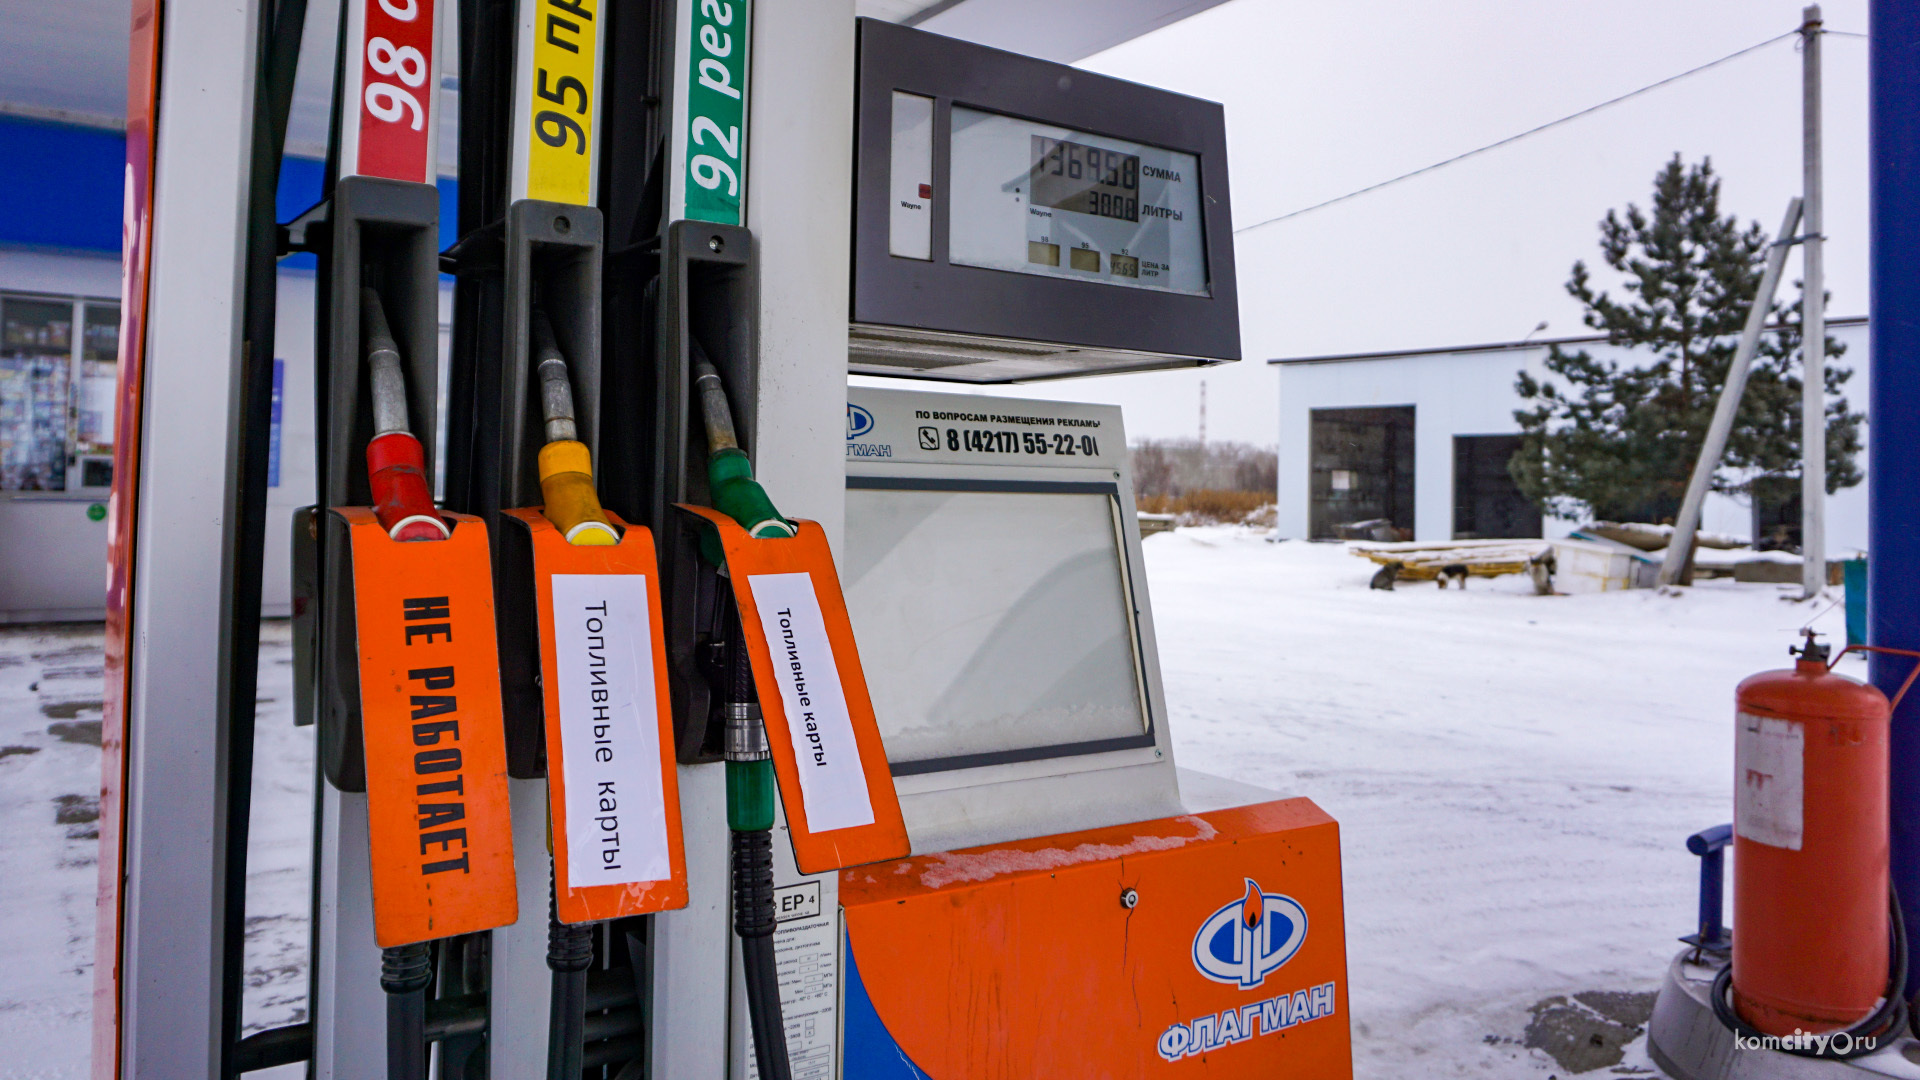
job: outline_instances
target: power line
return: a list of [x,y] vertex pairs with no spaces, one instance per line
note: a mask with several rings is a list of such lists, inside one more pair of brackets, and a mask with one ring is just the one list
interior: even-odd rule
[[1345,201],[1442,168],[1541,133],[1724,64],[1737,58],[1787,39],[1800,37],[1801,31],[1796,28],[1712,61],[1514,135],[1432,164],[1304,208],[1273,217],[1235,230],[1236,236]]

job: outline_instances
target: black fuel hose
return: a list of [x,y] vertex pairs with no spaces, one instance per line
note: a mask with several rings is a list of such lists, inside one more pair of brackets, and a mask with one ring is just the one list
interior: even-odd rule
[[732,832],[731,849],[734,882],[735,928],[741,941],[748,1010],[760,1076],[765,1080],[791,1080],[785,1036],[774,943],[775,915],[772,863],[772,836],[770,831]]
[[[760,1080],[792,1080],[785,1034],[774,940],[777,918],[774,891],[772,831],[766,827],[730,831],[735,931],[740,939],[750,1024]],[[757,695],[744,636],[736,628],[728,652],[728,692],[729,724],[738,716],[742,727],[760,725]],[[758,733],[758,746],[748,751],[755,756],[764,755],[764,728]]]
[[382,949],[381,985],[387,996],[387,1080],[426,1080],[428,1064],[427,1045],[425,1035],[426,991],[431,979],[431,966],[427,943],[415,943]]
[[[1907,1030],[1912,1020],[1906,996],[1908,974],[1908,944],[1904,918],[1897,894],[1890,885],[1891,958],[1887,989],[1881,1005],[1859,1023],[1843,1030],[1820,1034],[1824,1037],[1817,1043],[1810,1039],[1778,1042],[1792,1037],[1771,1036],[1752,1027],[1739,1017],[1731,1002],[1732,964],[1728,963],[1716,977],[1710,991],[1710,1000],[1715,1016],[1737,1035],[1750,1040],[1769,1040],[1765,1043],[1793,1056],[1845,1061],[1874,1052],[1882,1047],[1881,1037]],[[1836,1049],[1833,1043],[1843,1035],[1847,1044],[1844,1050]]]
[[547,1080],[579,1080],[582,1073],[585,1029],[585,1006],[587,975],[593,956],[590,925],[567,925],[557,918],[557,901],[550,883],[550,907],[548,965],[552,973]]

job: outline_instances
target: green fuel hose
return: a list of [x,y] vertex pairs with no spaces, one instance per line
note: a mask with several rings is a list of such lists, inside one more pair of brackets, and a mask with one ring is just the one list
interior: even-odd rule
[[[773,936],[776,927],[771,830],[774,822],[775,777],[744,635],[736,621],[726,649],[726,683],[722,697],[726,714],[725,761],[735,931],[740,936],[749,1018],[761,1080],[791,1080]],[[713,505],[756,538],[792,537],[798,531],[776,508],[754,476],[749,458],[739,444],[724,383],[696,340],[693,344],[693,368],[708,439],[708,478]]]

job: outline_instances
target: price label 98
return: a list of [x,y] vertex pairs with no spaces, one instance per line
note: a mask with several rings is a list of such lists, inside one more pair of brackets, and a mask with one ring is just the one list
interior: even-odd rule
[[350,36],[360,45],[356,173],[414,182],[433,182],[432,167],[434,103],[435,12],[432,0],[360,0],[360,34]]

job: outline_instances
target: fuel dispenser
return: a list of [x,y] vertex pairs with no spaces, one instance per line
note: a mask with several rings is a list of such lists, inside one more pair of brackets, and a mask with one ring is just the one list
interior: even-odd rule
[[[512,53],[492,47],[486,8],[466,28],[462,236],[444,259],[458,279],[446,500],[489,526],[521,919],[486,936],[484,988],[484,1053],[468,1052],[465,1076],[634,1070],[641,1041],[595,1040],[611,1000],[643,1041],[674,1039],[643,1003],[690,997],[724,1009],[729,1075],[806,1078],[1049,1072],[1086,1065],[1134,1076],[1199,1058],[1234,1075],[1345,1076],[1348,1066],[1337,826],[1312,805],[1177,772],[1166,728],[1121,418],[1112,408],[855,388],[847,406],[842,566],[818,523],[786,516],[754,472],[759,421],[781,408],[758,364],[759,241],[746,225],[744,6],[686,5],[670,59],[636,62],[633,45],[663,31],[581,2],[522,4]],[[1219,363],[1239,355],[1222,124],[1216,105],[865,20],[859,26],[848,371],[970,383]],[[688,904],[729,878],[732,970],[683,967],[687,944],[722,947]],[[605,114],[661,138],[646,167]],[[624,971],[633,1005],[596,991],[587,971]],[[653,1069],[678,1076],[685,1048],[652,1045]],[[723,810],[728,857],[714,862],[708,823]],[[725,774],[720,804],[699,796],[714,768]],[[1127,1036],[1089,1042],[1062,1033],[1117,1028]],[[642,311],[602,308],[602,285]],[[600,191],[602,176],[649,178]]]
[[[1157,662],[1122,416],[1112,407],[865,387],[848,392],[845,588],[914,852],[840,873],[843,1076],[1162,1075],[1199,1067],[1224,1076],[1351,1076],[1337,824],[1316,806],[1176,769]],[[1222,111],[1210,103],[866,19],[860,25],[850,371],[984,384],[1206,364],[1239,358]]]
[[[315,1079],[712,1077],[814,1080],[1082,1073],[1350,1076],[1337,824],[1312,804],[1175,768],[1121,421],[1112,407],[846,385],[848,373],[980,384],[1209,364],[1240,358],[1223,122],[1218,105],[810,5],[755,6],[744,0],[458,0],[458,240],[437,251],[438,16],[432,0],[347,0],[326,199],[287,228],[290,246],[319,255],[319,504],[296,523],[296,701],[319,738],[311,1020],[237,1043],[232,1073],[306,1059]],[[438,400],[438,287],[454,277],[448,395]]]

